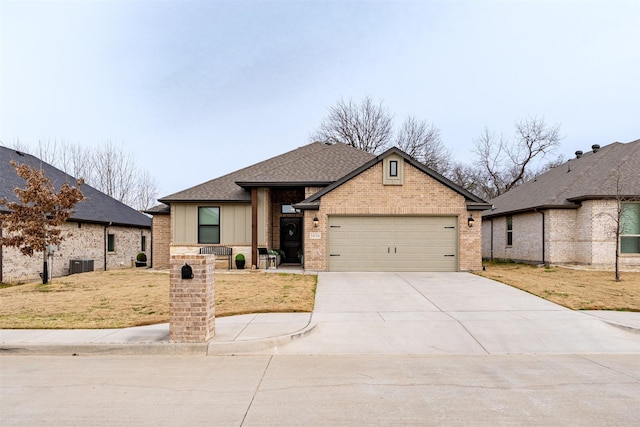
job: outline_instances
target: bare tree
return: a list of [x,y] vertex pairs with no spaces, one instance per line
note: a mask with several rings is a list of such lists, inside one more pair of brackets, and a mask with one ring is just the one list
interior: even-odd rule
[[105,142],[99,148],[53,140],[38,141],[38,146],[34,148],[28,146],[18,139],[13,145],[15,149],[33,154],[41,160],[62,170],[71,176],[83,178],[86,183],[123,203],[140,210],[148,209],[154,203],[158,192],[156,180],[147,171],[137,167],[131,154],[126,152],[122,146],[118,146],[110,141]]
[[101,146],[95,153],[94,160],[96,174],[95,175],[94,185],[97,189],[110,196],[128,205],[133,205],[135,201],[135,191],[137,172],[133,161],[130,155],[124,152],[121,147],[116,147],[112,142],[108,141]]
[[485,128],[480,137],[474,141],[479,166],[492,185],[491,197],[495,197],[522,183],[526,178],[534,161],[542,159],[559,145],[561,138],[559,125],[548,125],[543,118],[531,117],[515,122],[515,141],[509,141],[502,135],[498,136]]
[[134,205],[138,207],[139,210],[146,210],[156,203],[157,193],[158,195],[158,189],[156,181],[147,171],[139,171],[137,177],[136,186],[135,201]]
[[[8,202],[6,198],[0,199],[0,205],[6,206],[9,212],[3,215],[2,222],[7,231],[8,236],[0,238],[0,245],[19,248],[22,254],[32,257],[35,252],[43,252],[43,262],[42,283],[46,284],[48,280],[48,270],[47,259],[49,245],[58,245],[66,238],[58,227],[62,224],[72,215],[74,206],[85,197],[79,189],[64,182],[57,193],[49,177],[45,176],[44,171],[25,164],[21,164],[11,161],[11,165],[16,169],[16,173],[25,181],[25,188],[16,188],[15,192],[18,198],[19,202]],[[75,184],[79,187],[83,182],[79,179]]]
[[425,121],[418,121],[414,116],[409,116],[404,122],[397,134],[395,142],[397,147],[428,167],[443,175],[447,174],[451,168],[451,161],[452,155],[442,142],[440,136],[440,130],[433,124],[429,124]]
[[365,97],[359,105],[350,100],[346,102],[342,99],[334,106],[329,108],[328,115],[322,122],[319,129],[311,135],[312,140],[332,143],[340,142],[370,153],[378,153],[384,151],[390,143],[392,136],[392,116],[382,102],[375,104],[369,97]]
[[455,162],[451,167],[447,176],[449,179],[463,188],[484,199],[489,200],[488,194],[491,190],[487,186],[488,182],[483,175],[481,170],[477,167],[460,162]]

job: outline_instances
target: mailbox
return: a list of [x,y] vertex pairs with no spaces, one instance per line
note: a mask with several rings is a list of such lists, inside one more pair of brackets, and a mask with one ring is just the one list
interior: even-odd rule
[[193,272],[191,266],[185,263],[181,269],[181,277],[184,281],[186,279],[188,280],[193,279]]

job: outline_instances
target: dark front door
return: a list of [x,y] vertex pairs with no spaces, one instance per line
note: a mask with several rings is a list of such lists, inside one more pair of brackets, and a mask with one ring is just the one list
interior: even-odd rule
[[284,252],[284,258],[283,262],[292,263],[299,263],[300,261],[298,255],[302,247],[302,218],[296,217],[283,217],[280,219],[281,241],[280,249]]

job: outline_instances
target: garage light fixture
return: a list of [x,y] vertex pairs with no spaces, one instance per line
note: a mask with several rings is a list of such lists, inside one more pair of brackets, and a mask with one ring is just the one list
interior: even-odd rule
[[318,216],[314,216],[313,223],[314,228],[317,228],[319,223],[319,221],[317,217]]
[[472,215],[473,214],[471,214],[468,219],[468,227],[473,227],[474,219]]

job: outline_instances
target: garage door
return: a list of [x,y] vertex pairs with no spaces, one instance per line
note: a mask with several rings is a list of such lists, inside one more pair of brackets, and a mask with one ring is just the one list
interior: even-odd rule
[[409,217],[391,216],[381,217],[375,216],[355,217],[330,216],[329,221],[328,246],[328,271],[458,271],[458,253],[457,249],[458,231],[457,217]]

